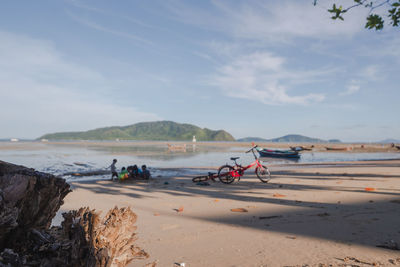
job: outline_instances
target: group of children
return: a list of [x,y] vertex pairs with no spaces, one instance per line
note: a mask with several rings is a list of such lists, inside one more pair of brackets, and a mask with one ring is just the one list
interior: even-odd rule
[[142,165],[140,170],[137,166],[138,165],[128,166],[127,168],[123,167],[122,168],[120,173],[117,172],[115,164],[117,163],[117,159],[114,159],[112,164],[110,165],[111,171],[111,180],[115,180],[114,179],[115,176],[119,181],[123,181],[127,179],[143,179],[148,180],[151,176],[149,171],[146,166],[147,165]]

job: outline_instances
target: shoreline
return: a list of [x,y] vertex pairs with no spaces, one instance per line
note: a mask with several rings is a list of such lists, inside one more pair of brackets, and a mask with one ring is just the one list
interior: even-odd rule
[[[272,178],[269,184],[262,184],[250,170],[239,182],[228,185],[210,182],[210,186],[200,186],[192,183],[190,176],[179,175],[160,179],[153,179],[148,182],[114,183],[107,181],[72,182],[73,190],[66,198],[61,210],[68,210],[86,206],[102,211],[104,215],[109,208],[128,206],[138,215],[137,226],[138,239],[137,244],[150,254],[150,259],[133,261],[129,266],[143,266],[150,263],[155,263],[159,266],[172,266],[176,263],[186,262],[186,266],[293,266],[328,264],[335,266],[352,263],[351,258],[368,263],[378,263],[382,266],[390,265],[390,260],[400,263],[399,251],[376,247],[392,240],[400,244],[400,212],[400,160],[379,160],[372,161],[296,164],[296,168],[288,168],[286,164],[281,171],[279,166],[272,167]],[[246,208],[247,212],[231,212],[237,208]],[[354,263],[364,267],[369,265],[358,263]]]
[[[243,147],[247,148],[252,146],[252,142],[222,141],[200,141],[196,142],[186,141],[150,141],[134,140],[118,141],[106,140],[102,141],[94,140],[81,140],[59,141],[45,141],[36,140],[32,141],[21,141],[17,142],[5,141],[0,141],[0,150],[4,149],[7,150],[22,149],[27,146],[47,145],[54,146],[75,146],[98,147],[127,147],[158,146],[167,149],[167,144],[187,144],[188,146],[219,147]],[[303,151],[303,153],[318,152],[337,153],[341,153],[345,152],[350,153],[355,152],[359,153],[382,152],[400,152],[400,150],[388,143],[339,143],[313,143],[291,142],[253,142],[261,147],[288,149],[291,147],[301,146],[308,147],[314,146],[312,151]],[[333,147],[341,149],[348,148],[348,151],[340,150],[327,150],[326,147]]]

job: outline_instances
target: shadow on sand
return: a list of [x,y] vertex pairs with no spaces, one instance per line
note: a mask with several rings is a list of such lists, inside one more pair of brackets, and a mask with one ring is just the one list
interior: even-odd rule
[[[191,177],[179,177],[157,178],[147,182],[138,182],[121,184],[101,181],[79,182],[73,183],[73,188],[83,188],[97,193],[108,194],[123,194],[132,198],[151,198],[151,192],[160,192],[176,196],[207,197],[211,199],[242,201],[243,206],[253,206],[260,207],[240,214],[227,213],[219,216],[190,216],[194,219],[256,229],[263,231],[272,231],[284,233],[296,238],[303,236],[324,239],[348,245],[357,244],[375,247],[381,245],[389,240],[393,240],[400,245],[400,189],[379,187],[374,191],[366,192],[365,187],[372,182],[381,182],[385,179],[399,179],[400,175],[388,175],[364,174],[360,175],[327,173],[299,173],[292,171],[273,172],[273,179],[267,184],[262,183],[252,174],[245,176],[241,181],[228,185],[217,182],[210,182],[211,186],[200,186],[191,182]],[[281,190],[292,192],[307,191],[314,194],[337,193],[337,198],[343,197],[341,201],[329,202],[308,201],[300,199],[285,199],[285,196],[278,198],[273,195]],[[357,193],[357,199],[364,199],[358,202],[352,202],[339,193]],[[325,181],[320,185],[314,185],[306,184],[312,180]],[[283,209],[280,213],[276,208],[270,209],[265,204],[277,205]],[[348,186],[337,184],[352,181],[353,186]],[[375,165],[362,164],[368,174],[367,168]],[[85,184],[90,183],[90,188]]]

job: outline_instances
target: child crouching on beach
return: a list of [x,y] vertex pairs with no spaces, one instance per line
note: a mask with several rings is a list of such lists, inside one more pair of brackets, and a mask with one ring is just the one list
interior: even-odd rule
[[122,167],[121,171],[119,175],[119,180],[122,181],[128,178],[129,176],[128,172],[125,167]]
[[142,175],[141,173],[142,178],[148,180],[151,176],[150,172],[148,171],[150,170],[148,170],[146,165],[142,165],[141,170],[142,168]]

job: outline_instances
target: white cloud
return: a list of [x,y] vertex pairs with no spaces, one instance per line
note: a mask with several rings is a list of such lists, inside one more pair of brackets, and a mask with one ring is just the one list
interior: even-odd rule
[[243,39],[248,39],[265,42],[276,41],[282,42],[294,37],[312,37],[321,39],[351,36],[363,29],[367,10],[363,9],[354,10],[351,15],[346,17],[345,21],[332,21],[326,7],[321,2],[318,6],[313,6],[311,1],[281,0],[283,1],[268,1],[264,2],[256,1],[244,1],[239,3],[230,1],[212,1],[214,8],[213,10],[204,10],[200,8],[190,7],[181,2],[170,3],[168,7],[175,14],[176,18],[185,23],[192,24],[205,28],[223,32],[233,37]]
[[71,130],[85,130],[101,126],[118,125],[124,125],[140,121],[160,119],[157,115],[139,111],[134,107],[130,106],[124,107],[117,103],[118,99],[110,99],[106,97],[109,90],[105,84],[113,84],[99,73],[91,69],[74,63],[64,57],[51,42],[35,39],[25,36],[12,34],[0,31],[0,87],[1,103],[0,108],[1,136],[6,137],[12,136],[34,138],[48,132]]
[[339,94],[343,96],[347,95],[351,95],[359,91],[360,89],[360,87],[359,82],[353,80],[353,81],[349,82],[351,83],[347,85],[347,90],[343,92],[342,92]]
[[213,79],[213,84],[222,89],[224,93],[231,97],[249,99],[271,105],[290,104],[295,104],[306,105],[315,102],[319,102],[325,99],[324,94],[318,94],[312,93],[301,95],[289,95],[288,90],[285,84],[290,84],[303,83],[305,78],[311,80],[321,73],[307,73],[303,72],[289,71],[284,68],[285,58],[275,56],[269,53],[254,53],[249,55],[239,57],[231,63],[220,68],[217,75]]
[[367,80],[370,80],[375,81],[380,79],[382,74],[381,67],[380,67],[377,65],[370,65],[361,70],[359,76]]

